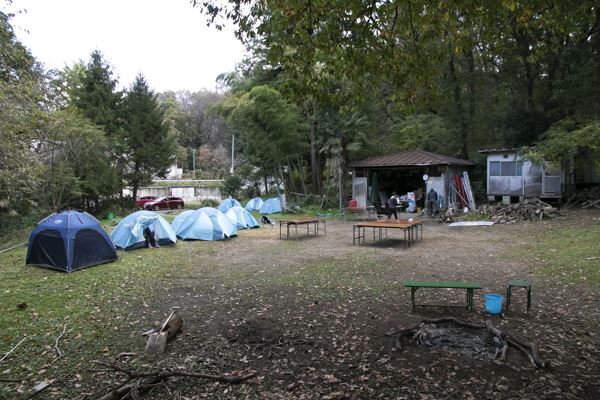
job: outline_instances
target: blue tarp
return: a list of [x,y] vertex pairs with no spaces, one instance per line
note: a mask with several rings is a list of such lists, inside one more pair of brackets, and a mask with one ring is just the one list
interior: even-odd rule
[[251,211],[260,211],[261,208],[264,202],[260,197],[255,197],[247,202],[245,208],[246,210]]
[[273,198],[271,198],[266,200],[262,206],[260,210],[261,215],[262,214],[269,214],[278,213],[282,212],[280,199],[277,197]]
[[248,210],[244,208],[235,206],[229,209],[225,214],[228,219],[239,229],[248,229],[261,227],[256,220]]
[[117,256],[114,245],[96,218],[86,212],[70,211],[66,211],[53,214],[40,221],[30,235],[26,264],[36,265],[71,272],[79,269],[109,262],[116,260]]
[[172,227],[179,238],[186,240],[220,240],[237,235],[237,229],[233,223],[221,212],[215,208],[205,207],[197,210],[189,210],[182,213],[173,220]]
[[111,233],[110,237],[117,248],[125,250],[129,250],[145,246],[145,239],[143,233],[144,229],[147,227],[154,232],[155,240],[161,245],[176,243],[177,239],[175,233],[167,221],[157,213],[149,211],[138,211],[129,215],[120,222]]
[[230,197],[221,202],[218,207],[218,210],[224,213],[229,209],[232,207],[237,206],[241,206],[241,204],[237,200]]

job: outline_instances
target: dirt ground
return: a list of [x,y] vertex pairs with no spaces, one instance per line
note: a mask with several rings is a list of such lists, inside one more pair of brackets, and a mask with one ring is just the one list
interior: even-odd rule
[[[183,247],[182,268],[154,287],[152,296],[143,303],[148,313],[129,331],[131,339],[120,344],[123,350],[137,351],[138,356],[119,359],[122,366],[130,368],[178,368],[209,373],[244,373],[258,370],[257,376],[238,386],[179,377],[148,394],[146,398],[354,399],[600,399],[599,298],[596,286],[565,283],[558,278],[540,272],[545,260],[523,261],[525,257],[511,253],[546,231],[568,226],[599,224],[600,213],[577,213],[564,220],[494,226],[490,228],[454,228],[432,221],[425,221],[423,240],[407,250],[400,241],[391,239],[381,243],[353,246],[351,221],[327,221],[327,235],[280,241],[278,226],[240,232],[237,238],[220,242],[181,242],[176,246]],[[481,360],[440,350],[405,343],[400,351],[386,333],[415,325],[424,317],[451,316],[482,325],[485,320],[537,344],[549,367],[535,370],[521,353],[510,349],[505,363]],[[411,311],[410,292],[401,285],[405,279],[432,280],[463,280],[481,283],[483,289],[475,292],[475,310],[440,308],[421,308]],[[167,354],[161,356],[141,355],[144,343],[138,333],[148,328],[149,321],[163,319],[172,306],[179,306],[185,331],[169,344]],[[483,295],[489,293],[505,294],[507,281],[522,278],[534,283],[531,315],[525,314],[525,291],[515,290],[510,313],[497,317],[484,312]],[[418,302],[464,303],[464,290],[419,290]],[[109,372],[94,373],[96,389],[106,383]]]

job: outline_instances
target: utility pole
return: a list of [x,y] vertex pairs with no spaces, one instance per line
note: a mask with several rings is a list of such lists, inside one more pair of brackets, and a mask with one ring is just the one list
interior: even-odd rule
[[230,174],[233,175],[234,171],[234,150],[235,140],[235,136],[236,135],[232,134],[231,154],[231,163]]
[[341,214],[343,211],[342,192],[342,174],[341,163],[338,167],[338,182],[339,190],[338,188],[339,206],[339,213]]
[[195,171],[196,169],[195,150],[197,149],[193,148],[192,147],[192,152],[193,160],[192,158],[193,166],[193,179],[196,179]]

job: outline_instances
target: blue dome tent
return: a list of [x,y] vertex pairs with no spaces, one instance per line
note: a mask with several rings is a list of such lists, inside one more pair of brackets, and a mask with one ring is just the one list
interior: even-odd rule
[[186,240],[222,240],[237,235],[237,228],[223,213],[216,209],[207,207],[196,210],[189,210],[182,213],[176,217],[172,224],[173,229],[179,238]]
[[230,197],[221,202],[218,207],[218,210],[224,213],[229,209],[232,207],[237,206],[241,206],[241,204],[237,200]]
[[274,197],[274,198],[267,199],[262,206],[260,210],[261,215],[262,214],[269,214],[278,213],[282,212],[281,203],[279,198],[278,197]]
[[247,202],[245,208],[246,210],[251,211],[260,211],[261,208],[264,202],[260,197],[255,197]]
[[111,233],[110,237],[117,248],[127,250],[145,247],[145,240],[143,232],[146,227],[150,228],[154,233],[157,243],[161,245],[170,244],[175,244],[177,240],[175,233],[167,221],[157,213],[149,211],[138,211],[129,215],[120,222]]
[[240,207],[232,207],[225,213],[226,217],[239,229],[248,229],[261,227],[256,220],[248,210],[244,208]]
[[115,247],[97,219],[85,212],[71,211],[64,211],[51,215],[40,221],[30,235],[26,264],[51,268],[68,272],[100,264],[111,262],[117,259]]

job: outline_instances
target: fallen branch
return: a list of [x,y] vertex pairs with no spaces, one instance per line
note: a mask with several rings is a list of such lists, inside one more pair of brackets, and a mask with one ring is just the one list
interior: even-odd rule
[[22,377],[24,378],[0,378],[0,382],[21,382],[25,380],[26,378]]
[[117,386],[110,389],[105,393],[101,393],[96,397],[101,400],[134,399],[139,398],[140,394],[158,385],[164,384],[167,379],[173,377],[184,377],[204,379],[230,384],[236,384],[241,383],[256,376],[257,370],[245,375],[236,376],[232,375],[217,375],[201,373],[188,372],[176,370],[168,371],[163,373],[157,372],[146,372],[144,373],[124,368],[114,364],[97,361],[96,363],[126,375],[127,379]]
[[66,331],[68,325],[66,323],[63,328],[62,333],[56,338],[54,347],[58,354],[58,358],[62,357],[62,353],[58,346],[59,342],[59,341],[64,335]]
[[5,354],[0,360],[0,362],[1,362],[7,358],[15,349],[17,349],[22,342],[25,341],[26,337],[25,337],[10,350],[6,353]]
[[460,320],[456,318],[452,317],[442,317],[444,318],[430,319],[426,319],[428,318],[422,319],[423,324],[424,323],[433,324],[448,323],[448,322],[472,329],[478,330],[481,329],[485,329],[485,326],[472,324],[468,322]]

